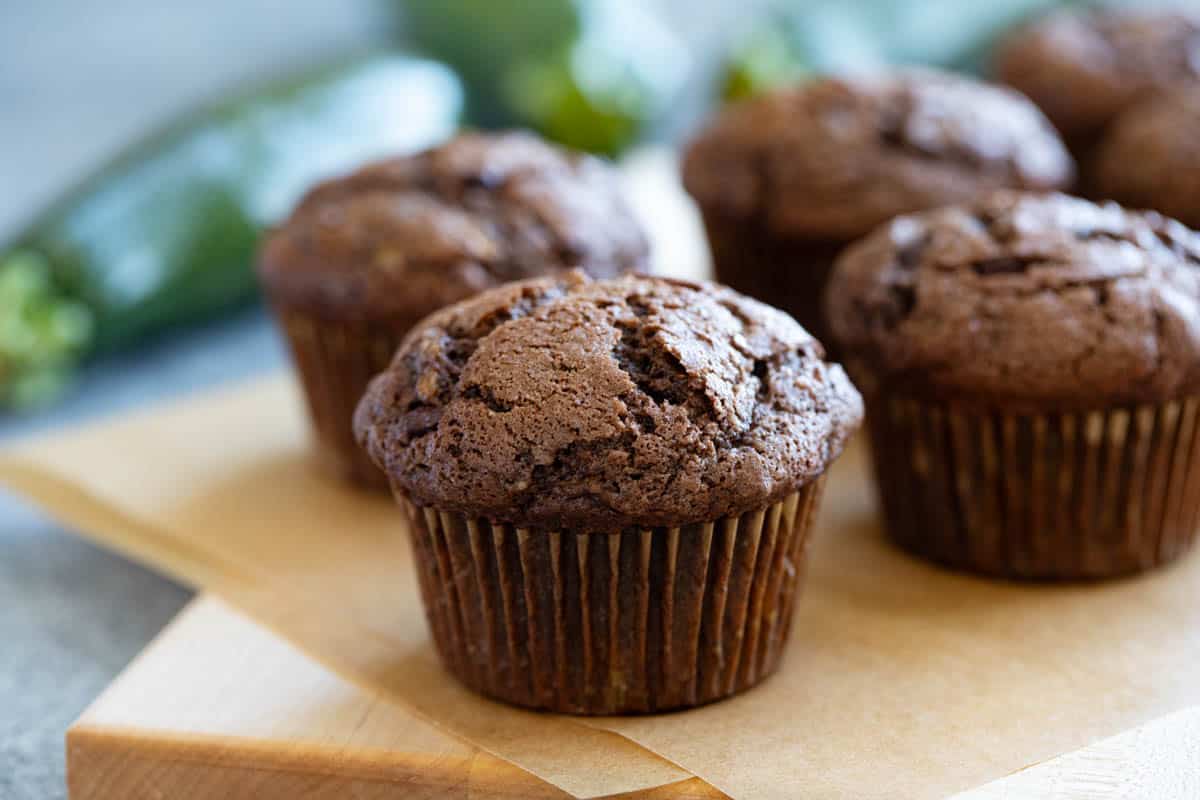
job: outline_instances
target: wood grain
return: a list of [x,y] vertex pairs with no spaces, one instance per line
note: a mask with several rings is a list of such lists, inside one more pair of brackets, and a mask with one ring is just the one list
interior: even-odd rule
[[[381,798],[489,800],[563,800],[568,794],[439,730],[402,709],[349,684],[215,598],[206,595],[190,605],[72,727],[67,736],[68,780],[71,800],[159,800],[183,796],[195,800]],[[953,800],[1136,800],[1189,800],[1200,796],[1200,709],[1188,709],[962,794]],[[696,779],[618,797],[634,800],[711,800],[725,796]]]
[[[184,796],[195,800],[247,798],[362,798],[442,798],[560,800],[570,795],[507,763],[483,752],[338,677],[215,598],[206,596],[193,602],[78,720],[67,734],[68,784],[72,800],[154,800]],[[651,800],[664,797],[707,800],[723,796],[697,779],[623,797]]]

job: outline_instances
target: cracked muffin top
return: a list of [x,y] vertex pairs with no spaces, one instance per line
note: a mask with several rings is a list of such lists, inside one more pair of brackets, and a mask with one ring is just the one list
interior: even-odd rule
[[835,337],[865,374],[863,390],[871,393],[882,385],[959,398],[1018,401],[1074,407],[1163,401],[1200,390],[1200,237],[1181,224],[1152,213],[1131,213],[1114,204],[1099,205],[1067,196],[1001,192],[970,206],[948,208],[898,218],[848,249],[837,262],[827,295],[827,307]]
[[350,175],[318,185],[305,196],[291,216],[266,242],[260,261],[260,274],[274,298],[316,314],[355,319],[419,318],[440,307],[505,282],[578,267],[600,278],[646,269],[648,242],[621,196],[613,170],[601,160],[556,148],[528,133],[483,134],[467,133],[419,154],[373,163]]
[[1053,128],[1033,103],[1012,90],[937,71],[909,69],[854,77],[816,79],[729,107],[691,144],[684,162],[684,184],[706,211],[740,219],[759,217],[775,233],[806,238],[856,238],[895,215],[970,200],[983,191],[1004,188],[1049,190],[1066,187],[1074,178],[1074,163]]
[[1052,13],[1011,35],[997,50],[996,72],[999,79],[1025,93],[1045,112],[1060,131],[1070,139],[1092,137],[1115,116],[1146,95],[1182,83],[1200,83],[1200,11],[1180,7],[1136,8],[1098,8],[1090,11],[1066,10]]
[[1200,83],[1196,86],[1167,93],[1139,104],[1116,120],[1109,129],[1097,152],[1093,172],[1096,191],[1102,196],[1132,207],[1150,208],[1177,219],[1194,228],[1200,227],[1200,124]]
[[778,500],[822,474],[861,421],[861,399],[839,366],[826,361],[821,345],[787,315],[722,287],[635,276],[596,282],[577,271],[562,276],[531,280],[492,290],[438,312],[411,331],[388,369],[373,381],[356,411],[355,428],[361,445],[413,503],[540,529],[584,528],[593,531],[692,524],[757,509]]

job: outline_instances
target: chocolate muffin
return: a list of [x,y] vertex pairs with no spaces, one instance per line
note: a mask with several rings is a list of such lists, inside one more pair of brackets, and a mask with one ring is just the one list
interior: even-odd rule
[[861,420],[861,400],[839,366],[826,362],[821,345],[785,314],[720,287],[636,276],[594,282],[579,272],[495,289],[434,314],[410,333],[387,370],[370,383],[354,422],[361,443],[387,475],[409,518],[422,592],[435,643],[448,670],[476,691],[519,705],[582,714],[651,712],[706,703],[751,687],[776,669],[787,634],[824,473]]
[[1049,579],[1100,578],[1138,571],[1168,562],[1188,549],[1200,520],[1200,237],[1176,221],[1070,197],[1003,192],[981,202],[898,218],[849,249],[836,266],[827,298],[834,331],[867,402],[870,435],[888,531],[903,547],[947,565],[999,576]]
[[485,135],[469,133],[420,154],[380,162],[311,189],[286,222],[269,237],[261,253],[260,277],[286,336],[303,384],[319,443],[334,465],[359,483],[386,488],[386,480],[357,446],[352,431],[352,413],[369,379],[386,366],[404,334],[423,317],[448,304],[509,281],[578,267],[600,278],[643,269],[648,263],[648,242],[621,197],[612,169],[597,159],[557,149],[526,133]]
[[821,305],[822,292],[834,259],[846,245],[898,214],[964,201],[998,188],[1056,189],[1071,183],[1074,165],[1051,126],[1033,105],[1013,91],[938,72],[910,70],[852,78],[822,78],[728,108],[690,146],[684,162],[684,183],[701,208],[719,281],[788,311],[821,340],[828,343]]
[[1092,150],[1109,123],[1130,106],[1156,92],[1181,84],[1200,82],[1200,10],[1183,6],[1100,8],[1088,11],[1070,10],[1056,11],[1011,34],[998,48],[995,71],[999,79],[1028,95],[1049,117],[1085,168],[1090,159]]
[[1099,195],[1133,207],[1153,209],[1195,228],[1200,226],[1200,132],[1200,83],[1196,86],[1165,93],[1138,104],[1121,115],[1110,127],[1097,152],[1093,167],[1095,189]]

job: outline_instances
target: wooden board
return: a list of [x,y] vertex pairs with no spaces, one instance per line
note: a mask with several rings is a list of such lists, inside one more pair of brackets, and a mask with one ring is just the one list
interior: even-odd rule
[[[516,768],[443,733],[405,711],[343,681],[217,599],[204,596],[192,603],[67,732],[68,780],[71,800],[193,800],[381,798],[500,800],[560,800],[568,795]],[[1045,797],[1067,800],[1192,799],[1200,797],[1200,709],[1193,708],[961,795],[956,800],[1021,800]],[[697,779],[623,797],[644,800],[711,800],[722,796]]]
[[[519,769],[442,732],[404,710],[342,680],[217,599],[206,596],[194,601],[125,671],[67,732],[68,784],[72,800],[123,800],[273,798],[520,798],[561,800],[566,794]],[[722,796],[696,779],[635,796],[649,800],[665,797],[709,800]]]

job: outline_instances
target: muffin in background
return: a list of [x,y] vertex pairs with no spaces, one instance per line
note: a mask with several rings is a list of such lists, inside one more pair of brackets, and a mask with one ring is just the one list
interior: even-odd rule
[[447,669],[475,691],[521,706],[584,714],[651,712],[705,704],[751,687],[776,670],[788,632],[824,474],[861,421],[861,399],[839,366],[826,362],[821,345],[785,314],[722,287],[637,276],[594,282],[579,272],[501,287],[440,311],[412,330],[387,370],[373,380],[357,410],[355,429],[365,448],[387,475],[408,517],[423,598],[436,647]]
[[1060,189],[1072,182],[1075,166],[1051,125],[1028,100],[1011,90],[931,70],[903,70],[857,77],[825,78],[799,84],[728,108],[689,145],[683,168],[685,186],[700,205],[719,280],[742,292],[788,311],[820,340],[830,345],[820,301],[833,261],[845,246],[896,215],[968,200],[997,188]]
[[261,253],[259,272],[268,298],[287,339],[304,388],[320,449],[336,468],[360,484],[386,489],[387,482],[355,442],[352,427],[353,411],[370,378],[386,367],[405,333],[422,318],[441,307],[508,281],[580,267],[597,278],[644,270],[649,259],[646,239],[621,197],[613,170],[598,159],[561,150],[523,132],[492,135],[467,133],[429,151],[372,164],[352,174],[318,185],[304,197],[289,219],[269,236]]
[[1173,560],[1192,544],[1200,519],[1200,237],[1176,221],[1065,196],[1002,192],[982,202],[897,218],[848,250],[837,264],[828,295],[831,320],[851,374],[864,393],[876,473],[888,532],[901,546],[940,563],[995,576],[1046,579],[1104,578],[1144,570]]
[[[1124,113],[1112,124],[1097,150],[1092,167],[1095,194],[1130,207],[1152,209],[1194,228],[1200,227],[1200,82],[1195,86],[1164,93],[1136,105]],[[1200,59],[1200,36],[1196,50]]]
[[1197,43],[1200,39],[1200,9],[1179,4],[1097,8],[1092,10],[1068,9],[1051,13],[1010,34],[998,47],[994,69],[997,78],[1028,95],[1054,123],[1086,172],[1094,148],[1109,124],[1121,113],[1148,96],[1177,85],[1200,83],[1200,57]]

